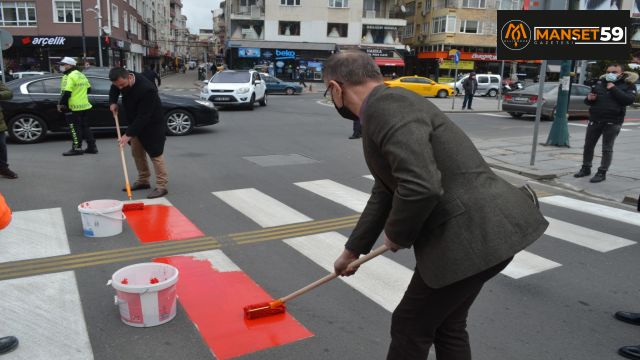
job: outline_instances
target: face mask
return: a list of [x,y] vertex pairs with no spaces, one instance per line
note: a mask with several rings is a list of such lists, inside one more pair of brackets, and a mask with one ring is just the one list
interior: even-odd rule
[[65,66],[64,65],[60,65],[59,67],[59,71],[61,72],[65,72],[66,70]]
[[605,80],[609,82],[614,82],[618,79],[618,75],[614,73],[607,73],[605,76]]
[[338,107],[334,101],[334,106],[339,114],[344,118],[346,119],[356,121],[354,120],[359,120],[359,117],[355,114],[347,107],[344,104],[344,97],[342,94],[342,107]]

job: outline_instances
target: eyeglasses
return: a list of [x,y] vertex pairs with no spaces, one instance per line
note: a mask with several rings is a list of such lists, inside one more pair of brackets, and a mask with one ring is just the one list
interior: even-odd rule
[[[326,96],[332,88],[332,85],[329,85],[325,91],[323,97],[327,97]],[[340,81],[334,80],[334,81],[342,87],[344,87],[344,83]]]

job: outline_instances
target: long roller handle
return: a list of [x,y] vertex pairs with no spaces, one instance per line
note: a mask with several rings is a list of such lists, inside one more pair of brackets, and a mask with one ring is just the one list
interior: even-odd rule
[[[277,300],[276,302],[280,303],[284,303],[300,296],[320,286],[332,280],[338,276],[337,274],[331,273],[316,281],[288,295]],[[375,249],[366,255],[359,258],[355,260],[348,265],[348,268],[356,267],[361,265],[366,262],[382,254],[388,250],[387,245],[382,245]]]
[[[123,171],[125,179],[125,186],[129,200],[132,200],[132,195],[126,163],[123,146],[119,146],[120,150],[121,164],[122,162]],[[121,133],[119,123],[119,118],[117,113],[113,113],[115,121],[118,139],[119,141],[121,138]]]

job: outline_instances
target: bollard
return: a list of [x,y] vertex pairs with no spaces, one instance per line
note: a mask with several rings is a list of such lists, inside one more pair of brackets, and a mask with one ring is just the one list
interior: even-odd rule
[[312,83],[310,83],[309,86],[309,92],[312,92],[313,91],[312,87]]

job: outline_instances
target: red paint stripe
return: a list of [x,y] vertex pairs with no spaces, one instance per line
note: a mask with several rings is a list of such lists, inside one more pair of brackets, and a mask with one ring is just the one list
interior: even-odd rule
[[188,219],[176,208],[172,206],[160,205],[145,205],[143,210],[134,210],[126,211],[127,222],[141,242],[146,243],[167,240],[182,240],[204,236],[204,233]]
[[199,260],[186,256],[173,256],[153,260],[169,264],[178,268],[180,272],[177,288],[179,300],[192,321],[196,324],[201,336],[218,359],[223,360],[289,343],[313,336],[313,334],[287,313],[248,321],[244,319],[243,306],[273,300],[270,296],[243,272],[217,272],[207,260]]

